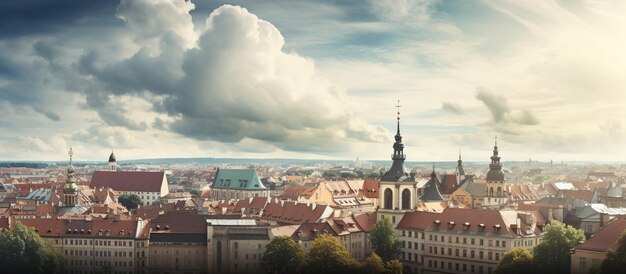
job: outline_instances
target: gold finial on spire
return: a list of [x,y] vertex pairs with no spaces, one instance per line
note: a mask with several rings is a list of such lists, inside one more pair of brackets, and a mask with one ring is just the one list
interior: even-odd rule
[[395,106],[397,109],[397,120],[400,120],[400,109],[401,105],[400,104],[400,100],[398,100],[398,102],[396,106]]

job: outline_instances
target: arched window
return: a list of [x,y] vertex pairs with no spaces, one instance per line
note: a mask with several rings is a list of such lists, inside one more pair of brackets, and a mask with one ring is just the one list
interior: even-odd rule
[[392,196],[392,190],[388,188],[384,190],[384,208],[387,209],[392,209],[393,200]]
[[498,187],[497,190],[497,196],[502,196],[502,191],[501,187]]
[[404,189],[402,193],[402,209],[410,209],[411,207],[411,197],[410,190],[408,189]]
[[493,196],[494,193],[493,188],[494,187],[490,187],[489,190],[489,196]]

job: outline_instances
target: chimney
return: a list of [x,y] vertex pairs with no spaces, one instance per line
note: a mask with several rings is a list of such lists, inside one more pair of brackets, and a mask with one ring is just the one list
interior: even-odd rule
[[610,220],[610,216],[606,213],[600,213],[600,227],[604,227]]
[[551,222],[553,219],[553,210],[552,208],[548,208],[548,215],[547,213],[548,217],[547,215],[548,219],[548,222]]

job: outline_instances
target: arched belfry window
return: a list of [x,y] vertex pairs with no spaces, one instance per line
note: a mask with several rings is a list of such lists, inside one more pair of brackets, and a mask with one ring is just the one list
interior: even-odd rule
[[411,194],[409,189],[404,189],[402,193],[402,209],[410,209],[411,207]]
[[387,209],[392,209],[393,201],[392,195],[393,197],[392,190],[388,188],[384,190],[384,208]]

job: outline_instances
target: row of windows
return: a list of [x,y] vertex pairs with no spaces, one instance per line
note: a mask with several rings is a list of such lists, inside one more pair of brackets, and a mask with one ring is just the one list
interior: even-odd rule
[[[480,250],[477,254],[474,250],[470,250],[468,257],[468,250],[464,249],[460,250],[461,249],[454,249],[454,254],[452,248],[447,248],[447,256],[452,256],[459,257],[468,258],[466,257],[472,258],[476,258],[478,254],[478,259],[485,259],[485,252]],[[429,253],[435,255],[439,254],[440,255],[446,255],[446,250],[443,246],[439,248],[439,253],[437,247],[429,246]],[[487,260],[492,260],[499,261],[500,257],[500,253],[496,252],[487,252]]]
[[[464,264],[448,262],[447,265],[447,270],[451,272],[454,268],[454,271],[459,272],[459,271],[473,273],[477,273],[481,274],[485,273],[485,268],[482,266],[469,265],[468,269],[468,264],[462,263]],[[428,260],[428,267],[436,269],[446,270],[446,263],[442,261],[432,260]],[[490,274],[492,273],[492,267],[487,267],[487,273]]]
[[[65,273],[68,274],[92,274],[95,272],[91,270],[90,271],[76,270],[75,270],[65,270]],[[134,272],[130,271],[113,271],[112,274],[131,274]],[[136,273],[145,273],[145,270],[140,270],[140,271]]]
[[[120,262],[116,261],[113,263],[110,261],[96,261],[95,265],[97,266],[106,266],[125,267],[132,267],[134,262],[130,261],[122,261]],[[71,266],[93,266],[95,261],[91,260],[75,260],[71,259],[73,260],[66,260],[66,263]]]
[[[462,244],[468,244],[468,238],[464,237],[456,237],[448,236],[448,243],[452,243],[454,237],[454,242],[458,244],[462,242]],[[434,235],[430,234],[432,235],[429,235],[429,240],[432,241],[436,241],[445,242],[445,236]],[[506,248],[506,241],[502,240],[495,240],[495,246],[498,247],[502,247]],[[469,241],[471,245],[476,245],[476,239],[471,237]],[[494,246],[494,240],[488,240],[487,242],[487,246]],[[484,239],[478,239],[478,245],[483,246],[484,244]]]
[[[251,254],[246,253],[248,254],[245,254],[245,259],[248,260],[251,258],[254,260],[260,259],[262,258],[262,254],[255,254],[257,253],[252,254],[252,256],[248,256]],[[238,259],[238,251],[234,251],[234,259]]]
[[[112,244],[115,246],[133,246],[133,241],[122,241],[100,240],[95,240],[95,245],[98,246],[111,246]],[[73,239],[64,239],[64,244],[67,245],[93,245],[93,240]]]

